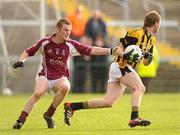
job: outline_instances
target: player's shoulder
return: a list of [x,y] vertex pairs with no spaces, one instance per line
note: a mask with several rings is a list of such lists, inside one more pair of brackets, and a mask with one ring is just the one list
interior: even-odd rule
[[48,36],[44,37],[36,41],[36,44],[45,46],[46,45],[51,42],[51,36]]
[[70,38],[68,38],[67,40],[66,38],[66,43],[74,45],[79,45],[81,43],[77,41]]
[[52,37],[54,36],[50,35],[52,36],[46,36],[40,40],[44,41],[50,41],[48,42],[52,41]]
[[128,34],[131,35],[138,34],[144,32],[144,29],[142,28],[132,28],[128,29]]
[[42,38],[41,38],[36,42],[40,42],[49,41],[51,40],[51,36],[47,36]]

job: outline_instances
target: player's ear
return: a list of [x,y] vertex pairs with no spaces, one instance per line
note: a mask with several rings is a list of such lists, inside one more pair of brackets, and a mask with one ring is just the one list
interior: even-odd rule
[[56,33],[59,33],[60,32],[60,28],[58,27],[56,27]]

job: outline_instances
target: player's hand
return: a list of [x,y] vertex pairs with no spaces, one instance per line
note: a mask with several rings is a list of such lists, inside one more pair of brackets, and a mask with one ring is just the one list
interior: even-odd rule
[[124,53],[123,58],[129,61],[130,62],[138,62],[139,61],[138,57],[139,59],[139,55],[137,54],[133,54],[134,49],[133,48],[130,52],[126,53]]
[[15,69],[19,67],[23,68],[24,66],[24,62],[20,61],[15,62],[13,65],[14,70]]
[[110,53],[112,55],[116,55],[116,54],[118,47],[113,47],[115,48],[111,48]]
[[148,63],[152,63],[151,62],[153,58],[153,57],[152,53],[148,52],[146,53],[144,53],[143,57],[146,59],[148,59]]

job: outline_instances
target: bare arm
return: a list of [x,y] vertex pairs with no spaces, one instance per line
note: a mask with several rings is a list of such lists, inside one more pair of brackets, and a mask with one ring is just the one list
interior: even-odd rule
[[110,48],[106,48],[98,47],[93,46],[91,51],[90,55],[110,55],[111,49]]
[[19,61],[18,61],[13,64],[13,68],[16,69],[20,67],[23,68],[24,67],[24,63],[29,56],[28,55],[26,51],[22,51],[24,52],[20,55]]
[[118,55],[122,57],[124,53],[122,44],[118,45],[117,47],[113,48],[109,49],[111,48],[107,48],[97,47],[93,46],[91,51],[90,55]]
[[118,45],[118,48],[116,52],[116,54],[120,56],[121,57],[123,57],[124,53],[123,49],[124,51],[124,48],[121,43]]
[[19,62],[20,61],[25,62],[28,57],[29,57],[26,51],[24,50],[20,56]]

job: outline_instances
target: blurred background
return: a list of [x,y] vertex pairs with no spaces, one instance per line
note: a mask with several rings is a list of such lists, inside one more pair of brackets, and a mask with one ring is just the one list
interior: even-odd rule
[[[180,19],[179,15],[180,11],[180,0],[0,0],[0,88],[1,92],[10,90],[14,94],[27,92],[28,93],[33,91],[36,77],[40,61],[40,58],[38,54],[27,61],[24,68],[19,73],[13,74],[11,71],[11,67],[12,63],[18,60],[20,53],[26,48],[30,46],[42,37],[53,34],[55,30],[56,21],[61,18],[66,17],[73,22],[72,38],[89,45],[108,47],[113,47],[118,45],[119,39],[124,36],[129,28],[142,27],[144,16],[147,11],[154,10],[158,11],[162,17],[162,22],[160,31],[156,34],[157,43],[156,54],[154,54],[155,60],[151,67],[148,69],[144,69],[144,67],[138,67],[137,70],[143,81],[147,87],[147,92],[180,92]],[[106,88],[106,84],[108,77],[108,71],[110,63],[114,60],[114,56],[84,56],[82,57],[75,57],[70,60],[71,80],[71,92],[76,93],[104,93]]]

